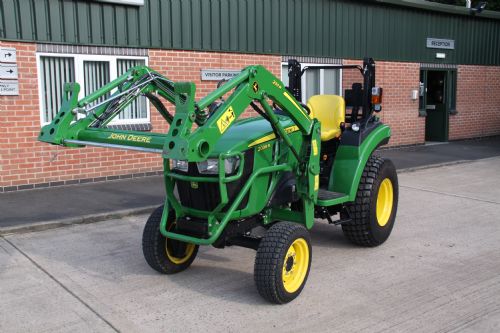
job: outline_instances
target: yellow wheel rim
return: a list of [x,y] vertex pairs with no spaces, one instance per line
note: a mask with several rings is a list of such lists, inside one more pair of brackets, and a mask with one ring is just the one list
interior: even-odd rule
[[292,293],[298,290],[303,283],[307,274],[309,265],[309,248],[307,242],[302,238],[298,238],[290,246],[286,254],[283,265],[282,277],[284,288],[288,293]]
[[[173,240],[167,238],[165,244],[165,251],[168,258],[172,263],[179,265],[184,263],[188,261],[192,255],[194,251],[195,248],[195,244],[180,242],[182,241],[176,241],[178,242],[185,246],[184,252],[182,256],[181,257],[177,257],[173,254],[172,247],[173,243],[172,245]],[[171,230],[174,225],[175,225],[175,221],[171,223],[168,229]]]
[[190,243],[186,244],[185,245],[185,249],[184,253],[182,257],[177,257],[173,254],[171,249],[169,247],[169,241],[171,242],[172,240],[167,239],[166,244],[166,254],[169,260],[173,263],[179,265],[184,263],[188,261],[192,255],[194,251],[195,247],[195,245]]
[[393,204],[394,197],[393,196],[393,186],[391,181],[389,178],[385,178],[381,183],[379,189],[376,205],[376,215],[378,224],[382,227],[387,224],[391,215]]

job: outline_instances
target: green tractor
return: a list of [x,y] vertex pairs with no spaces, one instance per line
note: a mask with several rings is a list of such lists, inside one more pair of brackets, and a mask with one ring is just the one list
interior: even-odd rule
[[[375,86],[375,65],[373,59],[365,58],[362,65],[337,65],[317,67],[360,71],[363,80],[345,91],[345,98],[335,95],[315,95],[305,105],[301,103],[301,77],[308,68],[293,60],[289,61],[289,84],[288,88],[263,66],[249,66],[202,99],[195,101],[195,84],[190,82],[173,82],[146,66],[138,66],[83,99],[78,100],[80,86],[76,83],[66,83],[62,106],[52,122],[41,129],[39,141],[70,147],[94,146],[128,149],[161,154],[164,162],[165,203],[151,214],[144,228],[142,244],[146,261],[156,271],[166,274],[178,273],[188,268],[196,257],[199,245],[211,245],[217,248],[239,246],[256,249],[254,275],[258,292],[271,303],[288,303],[300,294],[307,280],[312,260],[311,240],[308,232],[316,218],[326,219],[331,224],[340,225],[346,237],[355,244],[370,247],[382,244],[390,235],[396,215],[398,196],[398,179],[392,161],[374,156],[373,152],[389,140],[391,132],[373,113],[381,110],[382,89]],[[168,133],[157,133],[117,130],[108,126],[109,122],[140,96],[145,96],[169,125]],[[238,119],[249,107],[257,112],[257,117]],[[176,113],[170,113],[165,105],[172,104]]]

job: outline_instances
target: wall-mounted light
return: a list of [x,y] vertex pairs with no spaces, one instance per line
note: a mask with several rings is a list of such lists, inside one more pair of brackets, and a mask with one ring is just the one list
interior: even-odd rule
[[470,13],[471,15],[475,15],[481,13],[485,8],[487,4],[487,2],[479,2],[475,7],[470,9]]
[[444,53],[436,53],[436,58],[439,59],[444,59],[446,58],[446,54]]
[[411,93],[411,99],[413,100],[417,100],[419,96],[419,90],[415,89],[416,90],[412,90]]

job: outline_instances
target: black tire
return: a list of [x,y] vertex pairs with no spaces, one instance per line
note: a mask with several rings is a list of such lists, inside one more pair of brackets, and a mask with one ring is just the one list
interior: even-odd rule
[[[377,246],[385,242],[388,238],[393,228],[397,211],[398,201],[398,182],[396,170],[393,163],[387,159],[371,156],[367,162],[361,178],[356,197],[355,202],[346,205],[347,214],[343,213],[343,218],[349,217],[353,221],[342,224],[342,229],[346,237],[353,243],[362,246],[372,247]],[[377,205],[379,200],[385,200],[381,203],[381,207],[391,208],[385,214],[381,213],[377,216]],[[392,190],[392,203],[382,197],[388,198],[390,196],[386,179],[389,179]],[[381,186],[384,181],[383,189],[381,190]],[[385,209],[378,209],[383,212]],[[381,196],[378,195],[382,191]],[[385,207],[385,202],[388,202]]]
[[300,294],[306,283],[311,264],[312,252],[309,234],[305,227],[296,223],[284,222],[278,222],[271,227],[264,236],[259,245],[256,256],[254,268],[254,277],[257,289],[261,296],[272,303],[282,304],[290,302]]
[[[164,206],[160,206],[152,213],[148,219],[144,228],[142,240],[142,247],[144,256],[150,267],[163,274],[172,274],[180,272],[188,268],[194,260],[197,254],[199,245],[190,244],[180,241],[169,239],[163,236],[160,231],[160,224]],[[175,224],[175,214],[172,212],[167,223],[167,228],[170,230]]]

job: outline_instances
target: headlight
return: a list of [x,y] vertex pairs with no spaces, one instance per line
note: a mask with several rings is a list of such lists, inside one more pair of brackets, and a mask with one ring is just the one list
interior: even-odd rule
[[198,170],[200,174],[218,174],[218,160],[216,159],[210,159],[197,163]]
[[[218,159],[208,159],[205,161],[197,163],[198,170],[200,174],[218,174]],[[224,168],[226,174],[231,174],[238,168],[239,164],[239,157],[232,157],[224,160]]]
[[238,168],[240,163],[240,158],[238,157],[231,157],[224,160],[225,166],[224,165],[226,174],[231,174],[235,172]]
[[170,165],[172,170],[178,170],[184,172],[188,172],[188,161],[183,160],[179,160],[171,159],[170,161]]

